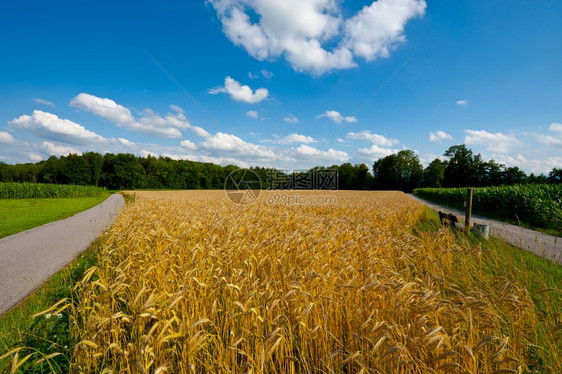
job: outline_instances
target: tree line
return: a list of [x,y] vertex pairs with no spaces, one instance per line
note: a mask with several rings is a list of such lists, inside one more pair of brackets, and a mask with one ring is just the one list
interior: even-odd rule
[[[168,157],[141,157],[130,154],[116,154],[108,153],[104,155],[94,152],[88,152],[80,155],[74,154],[59,157],[53,156],[37,163],[11,164],[0,162],[0,182],[21,182],[101,186],[110,189],[219,189],[224,187],[229,175],[240,167],[233,165],[220,166],[216,164],[185,160],[175,160]],[[327,167],[316,167],[306,171],[286,171],[260,167],[250,169],[259,176],[264,188],[271,187],[271,178],[291,179],[320,170],[329,170],[337,173],[337,188],[353,190],[370,189],[381,189],[410,191],[419,187],[452,187],[506,185],[525,183],[562,183],[562,169],[555,168],[547,175],[528,175],[517,167],[507,167],[492,160],[484,162],[480,154],[475,154],[464,145],[456,145],[449,148],[444,154],[445,160],[435,159],[424,169],[417,155],[412,150],[404,150],[375,161],[371,173],[368,166],[364,163],[353,165],[349,163]]]
[[482,187],[521,184],[527,184],[562,183],[562,168],[555,168],[546,176],[532,174],[528,175],[517,166],[507,167],[503,164],[498,163],[494,160],[484,161],[480,154],[476,154],[464,145],[454,145],[445,151],[444,156],[445,160],[435,159],[424,169],[417,155],[412,150],[404,150],[377,160],[373,166],[374,179],[373,184],[374,189],[401,190],[409,192],[418,187]]

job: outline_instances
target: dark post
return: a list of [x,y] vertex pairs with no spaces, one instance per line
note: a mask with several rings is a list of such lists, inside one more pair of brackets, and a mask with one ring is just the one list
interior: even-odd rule
[[466,198],[465,217],[465,231],[468,233],[470,231],[471,217],[472,205],[473,189],[468,187],[467,192]]

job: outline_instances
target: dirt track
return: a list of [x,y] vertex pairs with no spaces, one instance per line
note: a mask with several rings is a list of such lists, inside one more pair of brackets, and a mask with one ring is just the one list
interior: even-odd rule
[[[490,235],[503,240],[515,246],[557,263],[562,264],[562,238],[558,238],[554,236],[522,227],[494,220],[480,216],[472,215],[472,222],[475,223],[485,224],[490,226]],[[408,195],[412,198],[420,202],[433,209],[442,211],[448,213],[452,213],[458,216],[460,222],[464,222],[464,212],[449,208],[427,201],[412,195]]]
[[124,205],[123,195],[114,194],[100,204],[66,219],[49,223],[17,234],[0,239],[0,316],[22,300],[75,258],[88,247],[90,243],[99,237],[102,233],[112,222]]

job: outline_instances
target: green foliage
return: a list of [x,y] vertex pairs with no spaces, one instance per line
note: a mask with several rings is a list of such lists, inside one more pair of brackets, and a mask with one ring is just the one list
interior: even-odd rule
[[[503,216],[512,221],[521,222],[534,227],[562,231],[562,185],[544,184],[540,185],[518,185],[494,187],[473,188],[473,210],[492,213],[496,216]],[[466,198],[466,188],[421,188],[414,190],[414,194],[430,200],[454,206],[461,206]]]
[[409,192],[420,185],[423,175],[423,168],[416,154],[410,150],[404,150],[394,154],[390,155],[376,161],[373,166],[374,182],[375,188],[389,190],[399,190]]
[[54,198],[83,197],[98,197],[106,192],[105,188],[90,186],[64,185],[33,183],[0,183],[0,199],[21,199]]
[[430,163],[426,169],[424,169],[423,175],[423,179],[422,183],[424,187],[442,187],[442,185],[444,178],[445,167],[442,161],[437,158]]

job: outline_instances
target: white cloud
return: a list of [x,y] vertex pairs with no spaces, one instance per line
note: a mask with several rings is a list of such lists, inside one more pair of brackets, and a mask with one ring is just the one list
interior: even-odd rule
[[553,123],[549,125],[549,130],[562,133],[562,123]]
[[10,125],[16,128],[30,131],[39,137],[63,142],[73,144],[90,144],[105,140],[102,136],[88,130],[84,127],[76,123],[66,119],[62,119],[54,114],[38,110],[34,110],[31,116],[27,115],[23,115],[9,122]]
[[12,143],[14,142],[14,138],[9,132],[1,131],[0,132],[0,143]]
[[534,134],[538,142],[558,148],[562,148],[562,123],[551,123],[548,129],[557,135],[554,136],[546,134]]
[[29,152],[27,155],[32,162],[38,162],[42,160],[43,158],[42,156],[36,153]]
[[287,144],[292,143],[306,143],[304,144],[311,143],[315,142],[317,141],[313,138],[309,136],[304,135],[295,133],[289,134],[291,135],[286,136],[281,139],[283,142]]
[[261,73],[266,79],[270,79],[272,78],[274,74],[265,69],[263,69],[262,68]]
[[159,155],[153,152],[144,149],[139,152],[139,153],[142,157],[147,158],[149,156],[156,158],[160,157],[159,156]]
[[277,139],[269,140],[264,140],[261,142],[265,143],[286,144],[292,144],[296,143],[307,144],[317,142],[313,137],[295,133],[293,133],[283,137],[276,135],[273,136]]
[[248,111],[246,114],[247,116],[252,118],[257,119],[258,117],[259,116],[257,111]]
[[210,135],[204,129],[190,124],[183,113],[183,109],[175,105],[169,106],[177,113],[169,113],[163,117],[146,108],[141,116],[137,121],[132,115],[130,110],[110,99],[97,97],[86,93],[81,93],[71,100],[71,106],[86,111],[90,112],[111,122],[118,126],[132,131],[136,131],[167,138],[177,138],[182,136],[180,129],[188,129],[200,136],[205,136]]
[[467,106],[469,104],[469,100],[457,100],[456,103],[457,105],[462,106]]
[[133,146],[136,144],[124,138],[118,138],[118,142],[122,144],[122,145],[129,146]]
[[330,149],[326,151],[322,151],[304,144],[303,144],[295,148],[291,148],[293,154],[300,158],[300,159],[311,160],[322,163],[344,162],[348,161],[350,157],[346,152]]
[[356,140],[366,140],[371,142],[376,145],[383,146],[390,146],[400,143],[397,139],[388,138],[382,135],[376,134],[371,133],[370,130],[364,130],[358,133],[352,132],[349,133],[345,136],[349,139]]
[[284,120],[285,122],[290,123],[298,123],[299,121],[297,117],[293,115],[290,115],[284,118]]
[[233,100],[253,104],[261,102],[269,96],[269,91],[265,88],[259,88],[254,91],[247,85],[242,85],[231,77],[227,76],[225,79],[224,86],[212,89],[209,89],[209,93],[214,95],[220,93],[228,93]]
[[180,107],[176,105],[172,104],[171,103],[170,108],[173,110],[179,113],[183,114],[186,112],[184,112],[183,108]]
[[319,118],[326,117],[330,119],[334,122],[339,124],[340,123],[344,122],[349,123],[357,122],[357,120],[355,117],[351,116],[343,117],[339,112],[335,111],[327,111],[317,116],[317,118]]
[[357,152],[358,156],[371,160],[376,160],[392,154],[397,152],[400,150],[382,147],[374,143],[371,147],[367,148],[360,148]]
[[255,80],[255,79],[259,78],[259,75],[254,74],[251,72],[249,72],[248,75],[251,80]]
[[[397,44],[405,41],[404,27],[410,18],[424,15],[426,5],[424,0],[381,0],[373,2],[348,19],[344,19],[341,2],[334,0],[210,0],[223,25],[223,32],[234,44],[243,48],[252,56],[259,60],[273,60],[283,56],[295,70],[319,74],[336,69],[344,69],[356,66],[355,56],[364,58],[369,61],[379,57],[386,57]],[[255,22],[249,15],[255,15]]]
[[42,144],[42,149],[46,151],[48,154],[52,155],[63,156],[61,155],[76,154],[80,155],[83,153],[81,152],[75,148],[67,146],[59,145],[50,142],[44,141]]
[[34,101],[41,104],[54,108],[55,108],[55,104],[52,102],[39,98],[35,98]]
[[184,148],[191,150],[193,150],[197,149],[197,148],[196,144],[188,140],[184,140],[180,142],[180,145]]
[[345,22],[345,44],[356,56],[360,56],[369,61],[381,57],[388,57],[397,44],[405,41],[406,37],[404,33],[404,29],[405,25],[410,19],[424,15],[426,6],[425,1],[410,0],[381,0],[373,2],[370,6],[364,6],[360,12]]
[[205,150],[216,152],[224,152],[229,154],[259,157],[259,158],[274,159],[276,156],[271,150],[264,146],[257,145],[246,142],[237,136],[231,135],[220,132],[208,137],[198,145]]
[[435,142],[439,143],[443,141],[444,140],[452,140],[452,136],[445,132],[441,130],[437,130],[439,131],[429,133],[429,141],[431,142]]
[[494,134],[486,131],[487,130],[465,130],[466,135],[465,138],[464,143],[468,145],[476,145],[485,146],[487,150],[496,153],[505,154],[517,150],[517,148],[521,146],[521,142],[513,135],[506,135],[499,132]]
[[536,135],[538,141],[541,143],[559,148],[562,148],[562,137],[558,138],[550,135]]

